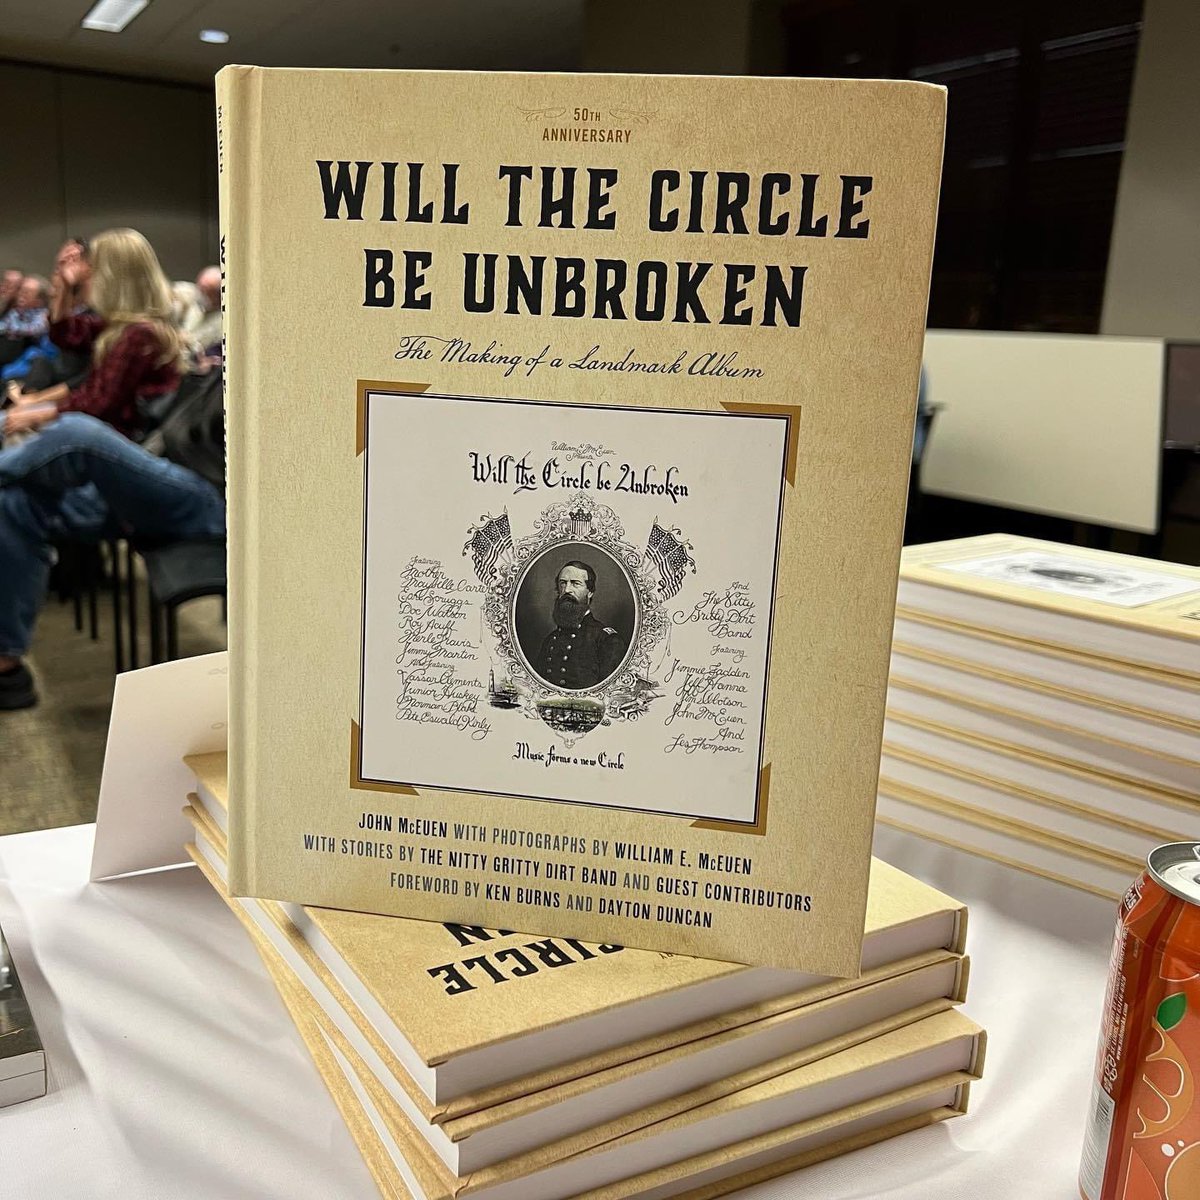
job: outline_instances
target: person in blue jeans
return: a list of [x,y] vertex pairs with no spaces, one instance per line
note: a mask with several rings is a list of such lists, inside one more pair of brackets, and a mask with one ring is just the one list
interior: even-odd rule
[[56,538],[91,540],[114,536],[169,540],[224,536],[225,510],[223,494],[203,477],[179,465],[149,453],[104,422],[88,414],[64,412],[25,443],[0,451],[0,710],[30,707],[38,701],[32,675],[23,660],[29,650],[52,559],[50,544]]

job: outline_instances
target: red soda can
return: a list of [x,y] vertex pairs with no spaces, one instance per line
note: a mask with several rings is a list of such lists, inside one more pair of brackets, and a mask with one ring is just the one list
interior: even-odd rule
[[1079,1177],[1079,1191],[1084,1200],[1200,1200],[1200,1105],[1197,1101],[1200,1072],[1200,842],[1162,845],[1149,855],[1147,869],[1125,894],[1118,914],[1100,1034],[1091,1110]]

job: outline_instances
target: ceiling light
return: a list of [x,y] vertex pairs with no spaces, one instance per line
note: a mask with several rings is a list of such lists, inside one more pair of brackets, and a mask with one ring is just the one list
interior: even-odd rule
[[148,4],[150,0],[99,0],[81,21],[82,28],[113,33],[122,32],[129,24]]
[[209,29],[200,30],[199,38],[202,42],[214,44],[226,44],[229,40],[229,34],[223,30]]

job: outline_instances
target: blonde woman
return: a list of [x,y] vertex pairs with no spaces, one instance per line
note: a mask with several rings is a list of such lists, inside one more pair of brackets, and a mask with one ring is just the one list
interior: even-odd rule
[[10,410],[5,431],[38,428],[37,436],[0,451],[0,711],[27,708],[38,701],[33,678],[23,659],[31,645],[38,610],[45,594],[51,541],[65,537],[84,540],[115,536],[165,541],[224,537],[225,517],[223,491],[195,471],[149,453],[124,434],[137,428],[136,398],[176,387],[182,346],[177,332],[169,323],[170,291],[149,245],[134,231],[122,230],[99,236],[91,247],[91,304],[105,322],[95,341],[91,374],[78,389],[50,388]]
[[[142,431],[138,400],[151,401],[177,389],[184,359],[184,339],[172,319],[172,291],[151,246],[141,234],[131,229],[113,229],[100,234],[90,242],[90,304],[94,314],[82,319],[92,322],[93,347],[91,371],[74,390],[63,384],[35,393],[9,392],[12,403],[4,424],[5,436],[42,428],[63,412],[82,412],[97,417],[128,436],[137,437]],[[58,341],[59,327],[75,319],[53,310],[52,317],[62,317],[51,329],[52,340]],[[63,280],[56,280],[56,311],[64,293]]]

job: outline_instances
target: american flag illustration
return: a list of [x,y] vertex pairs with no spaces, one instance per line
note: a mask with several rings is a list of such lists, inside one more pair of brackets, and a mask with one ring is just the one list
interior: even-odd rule
[[483,582],[490,583],[500,557],[512,549],[511,532],[508,515],[505,511],[499,517],[489,518],[484,523],[473,531],[462,553],[472,553],[477,577]]
[[686,571],[690,568],[694,574],[695,566],[688,552],[688,547],[674,533],[663,528],[655,521],[650,532],[646,548],[647,556],[658,570],[661,580],[658,589],[664,601],[671,598],[681,589]]

